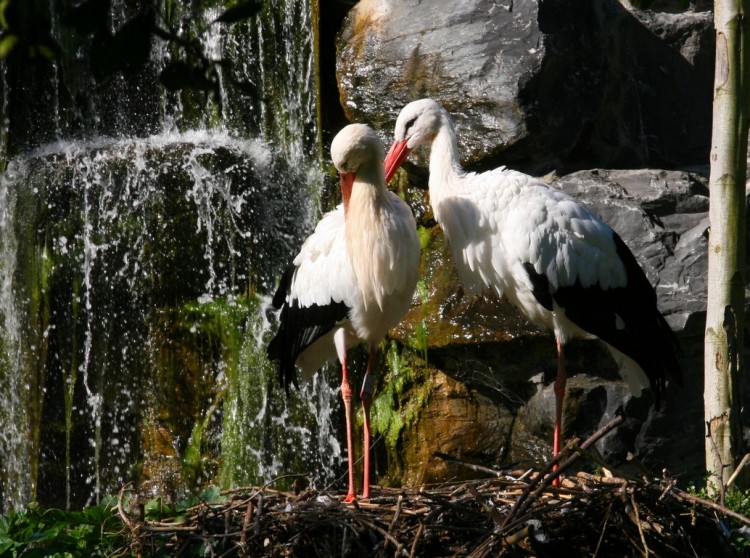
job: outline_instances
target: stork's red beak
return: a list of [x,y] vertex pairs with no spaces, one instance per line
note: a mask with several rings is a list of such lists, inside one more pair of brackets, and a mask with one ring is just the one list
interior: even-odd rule
[[340,172],[339,174],[342,197],[345,212],[347,211],[352,191],[353,183],[355,179],[355,172]]
[[387,184],[412,150],[408,148],[406,140],[395,140],[391,146],[385,158],[384,164],[385,172],[385,178]]

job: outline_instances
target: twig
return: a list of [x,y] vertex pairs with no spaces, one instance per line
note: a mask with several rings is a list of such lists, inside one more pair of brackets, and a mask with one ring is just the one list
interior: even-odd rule
[[645,464],[637,458],[635,456],[632,452],[628,452],[627,457],[627,461],[635,466],[641,473],[645,479],[649,480],[653,479],[655,475],[645,466]]
[[309,477],[309,473],[302,473],[298,474],[286,474],[275,477],[264,484],[260,486],[247,486],[230,489],[222,492],[222,494],[232,494],[244,492],[253,491],[249,497],[252,498],[264,491],[274,492],[278,494],[286,494],[286,491],[271,489],[270,486],[281,480],[288,478],[296,478]]
[[638,529],[638,530],[644,550],[644,557],[648,558],[650,553],[649,549],[643,529],[640,518],[640,514],[638,505],[635,499],[634,493],[631,492],[630,497],[631,504],[633,508],[634,514],[634,521]]
[[725,515],[732,517],[750,526],[750,518],[736,512],[722,505],[693,495],[676,488],[672,488],[669,493],[677,498],[701,505],[718,511]]
[[118,512],[123,522],[131,531],[136,531],[132,523],[127,515],[124,510],[122,503],[125,491],[129,485],[129,483],[121,488],[118,498],[117,505]]
[[420,522],[411,547],[410,551],[409,558],[414,558],[418,542],[423,532],[425,523]]
[[475,471],[489,474],[498,477],[502,476],[504,473],[495,469],[479,465],[466,462],[443,452],[435,451],[432,455],[443,460],[458,464],[464,467]]
[[575,477],[588,481],[608,485],[622,485],[628,482],[639,482],[639,480],[629,479],[615,476],[609,477],[591,474],[584,471],[578,471]]
[[[559,460],[560,456],[550,462],[545,468],[544,473],[535,478],[519,499],[510,512],[501,526],[500,531],[504,530],[511,524],[511,520],[526,510],[533,501],[558,477],[575,462],[579,455],[578,451],[574,449],[573,454],[562,462],[556,470],[552,470],[554,466]],[[618,415],[596,431],[586,440],[580,445],[580,449],[585,450],[596,442],[624,421],[623,415]],[[541,485],[535,489],[536,484]]]
[[[193,554],[201,544],[210,556],[306,554],[321,556],[360,549],[365,545],[377,545],[381,554],[401,558],[421,556],[431,544],[443,544],[447,554],[481,558],[529,551],[524,540],[534,535],[526,522],[532,517],[542,519],[551,542],[565,536],[562,525],[554,521],[567,514],[563,524],[582,519],[580,536],[586,538],[585,545],[595,557],[612,552],[621,536],[615,528],[626,509],[639,530],[637,535],[632,525],[621,535],[633,554],[644,553],[653,556],[667,550],[676,555],[712,555],[713,548],[698,540],[691,553],[691,541],[682,540],[720,519],[719,512],[750,525],[750,520],[712,503],[672,489],[667,483],[630,483],[624,479],[608,479],[580,473],[566,478],[573,484],[573,490],[551,489],[544,495],[536,492],[550,478],[538,474],[531,489],[516,478],[495,478],[457,483],[439,483],[426,488],[383,489],[383,495],[356,508],[341,503],[337,492],[330,503],[316,497],[326,495],[316,490],[301,498],[288,491],[247,489],[257,496],[250,499],[238,494],[220,505],[204,505],[183,522],[143,523],[130,511],[123,490],[115,515],[126,538],[131,528],[138,532],[137,544],[130,540],[127,555],[155,555],[185,556]],[[518,502],[525,492],[526,498],[510,518],[495,515]],[[657,517],[665,517],[663,505],[672,507],[668,522],[650,523]],[[569,448],[568,455],[586,456],[580,448]],[[629,503],[627,508],[619,504],[620,498]],[[696,519],[693,525],[688,524],[691,513]],[[680,533],[680,541],[671,536],[673,532]],[[253,537],[254,526],[260,537]]]
[[750,460],[750,453],[749,453],[744,455],[744,456],[728,480],[726,484],[727,488],[731,487],[738,476]]
[[[397,500],[396,509],[393,517],[389,525],[388,534],[390,535],[400,515],[402,507],[403,501],[403,495],[399,495]],[[387,550],[388,546],[388,540],[387,538],[384,544],[384,550]]]
[[530,534],[530,526],[528,525],[516,532],[503,538],[502,542],[504,546],[512,546],[517,544],[527,538]]
[[545,484],[549,485],[554,479],[558,477],[576,461],[580,455],[579,449],[585,450],[597,442],[624,421],[624,415],[618,415],[595,432],[577,448],[573,449],[573,454],[568,457],[562,462],[557,470],[553,471],[549,477],[544,480]]
[[125,492],[130,483],[128,483],[122,487],[118,495],[117,506],[118,513],[123,522],[128,528],[130,530],[133,543],[136,547],[136,557],[141,558],[142,554],[140,540],[138,536],[138,527],[132,523],[123,508],[123,500]]
[[263,512],[263,507],[264,499],[262,491],[258,496],[258,503],[257,508],[258,506],[257,512],[254,519],[254,524],[253,531],[255,536],[258,536],[260,532],[260,524],[261,516]]
[[393,544],[396,548],[396,555],[401,554],[403,547],[403,545],[388,532],[374,523],[363,519],[359,519],[359,523],[370,528],[371,529],[376,531],[382,535],[385,539]]
[[597,544],[595,551],[592,558],[596,558],[597,555],[603,541],[613,504],[614,502],[610,501],[602,528]]
[[532,490],[548,475],[558,463],[563,454],[554,457],[537,476],[535,476],[524,490],[501,525],[500,528],[501,531],[505,530],[509,525],[512,519],[517,516],[521,507],[530,495]]
[[[574,450],[578,453],[587,458],[594,463],[605,469],[606,469],[622,482],[624,480],[635,482],[639,482],[643,479],[638,478],[623,471],[615,469],[608,465],[596,451],[588,450],[581,447]],[[630,453],[628,456],[628,461],[635,458]],[[639,464],[633,463],[637,466]],[[649,475],[647,478],[651,478]]]
[[242,545],[246,544],[247,536],[247,531],[250,525],[250,522],[253,515],[253,503],[252,498],[248,498],[247,503],[246,511],[243,519],[243,523],[240,541]]
[[134,530],[143,532],[152,533],[188,533],[200,531],[199,525],[179,526],[181,525],[159,525],[145,524]]

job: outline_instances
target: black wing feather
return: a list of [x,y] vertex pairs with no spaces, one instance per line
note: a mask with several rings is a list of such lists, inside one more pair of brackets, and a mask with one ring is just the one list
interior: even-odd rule
[[596,336],[631,358],[643,369],[650,381],[657,407],[664,392],[667,375],[681,385],[682,375],[678,357],[681,353],[678,340],[657,307],[656,293],[633,255],[619,236],[612,231],[617,253],[626,269],[627,286],[603,290],[599,285],[583,288],[578,279],[575,284],[559,288],[551,294],[547,277],[536,272],[530,263],[524,266],[532,283],[536,300],[546,308],[552,311],[552,300],[565,310],[566,316],[581,329]]
[[278,288],[272,300],[274,308],[281,308],[279,329],[267,347],[267,354],[270,361],[278,361],[278,379],[288,394],[290,383],[298,388],[298,382],[295,363],[300,354],[318,339],[333,329],[337,323],[346,318],[350,309],[344,302],[335,302],[325,305],[300,306],[296,297],[287,303],[287,298],[291,288],[295,270],[295,265],[289,265],[283,274]]

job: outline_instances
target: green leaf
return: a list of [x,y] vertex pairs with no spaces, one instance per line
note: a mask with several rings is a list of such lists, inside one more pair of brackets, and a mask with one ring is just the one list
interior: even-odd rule
[[151,48],[151,42],[154,31],[153,14],[147,11],[134,17],[127,22],[112,36],[107,29],[100,29],[94,37],[91,48],[91,66],[95,79],[101,81],[116,73],[134,73],[140,70],[149,60]]
[[208,91],[214,89],[214,83],[206,77],[206,68],[201,65],[193,66],[182,60],[176,60],[167,64],[160,74],[159,78],[161,83],[168,89],[174,91],[189,88],[201,91]]
[[0,39],[0,59],[6,59],[18,42],[18,36],[11,34],[5,36]]
[[[60,535],[60,531],[59,527],[52,527],[36,533],[30,537],[30,542],[38,543],[43,542],[51,541],[55,539]],[[40,526],[44,526],[41,523]]]
[[9,25],[7,20],[6,11],[10,4],[12,0],[0,0],[0,26],[4,29],[8,29]]
[[164,499],[160,496],[158,496],[150,500],[144,505],[144,510],[146,517],[151,518],[160,519],[166,516],[173,515],[175,512],[175,508],[164,502]]
[[207,503],[222,503],[227,500],[226,496],[222,495],[219,488],[216,486],[211,486],[204,491],[200,496],[201,500]]

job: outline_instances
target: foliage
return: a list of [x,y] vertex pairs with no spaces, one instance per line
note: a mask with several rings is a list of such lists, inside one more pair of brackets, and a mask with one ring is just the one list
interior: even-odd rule
[[12,53],[19,53],[31,59],[39,57],[50,58],[57,56],[61,50],[51,36],[51,25],[48,6],[40,0],[0,0],[0,60],[7,58]]
[[[750,550],[750,532],[748,532],[747,526],[730,517],[725,517],[722,522],[725,530],[732,532],[730,537],[732,546],[741,552],[745,556]],[[730,510],[746,517],[750,517],[750,489],[748,490],[729,490],[725,491],[723,505]],[[693,485],[688,488],[688,492],[708,501],[715,501],[715,495],[721,492],[714,485],[710,484],[707,487],[704,482],[704,486],[699,489]]]
[[[85,508],[81,511],[69,511],[44,507],[34,503],[25,508],[0,517],[0,558],[39,558],[44,557],[61,558],[129,556],[134,554],[129,547],[132,543],[131,534],[118,511],[118,498],[110,495],[99,505]],[[205,504],[213,505],[226,503],[229,498],[216,487],[210,487],[201,493],[193,495],[178,503],[168,503],[161,497],[157,497],[143,504],[143,519],[156,522],[167,518],[174,524],[187,520],[193,508]],[[156,537],[152,542],[152,556],[168,556],[165,539],[161,545]],[[191,556],[203,556],[209,550],[210,540],[206,538]],[[130,508],[130,498],[126,495],[121,503],[124,508]]]
[[45,557],[111,556],[127,545],[121,520],[117,514],[115,498],[110,497],[97,506],[89,507],[81,511],[66,511],[52,508],[48,509],[34,503],[25,508],[0,517],[0,558],[23,556],[31,558]]

